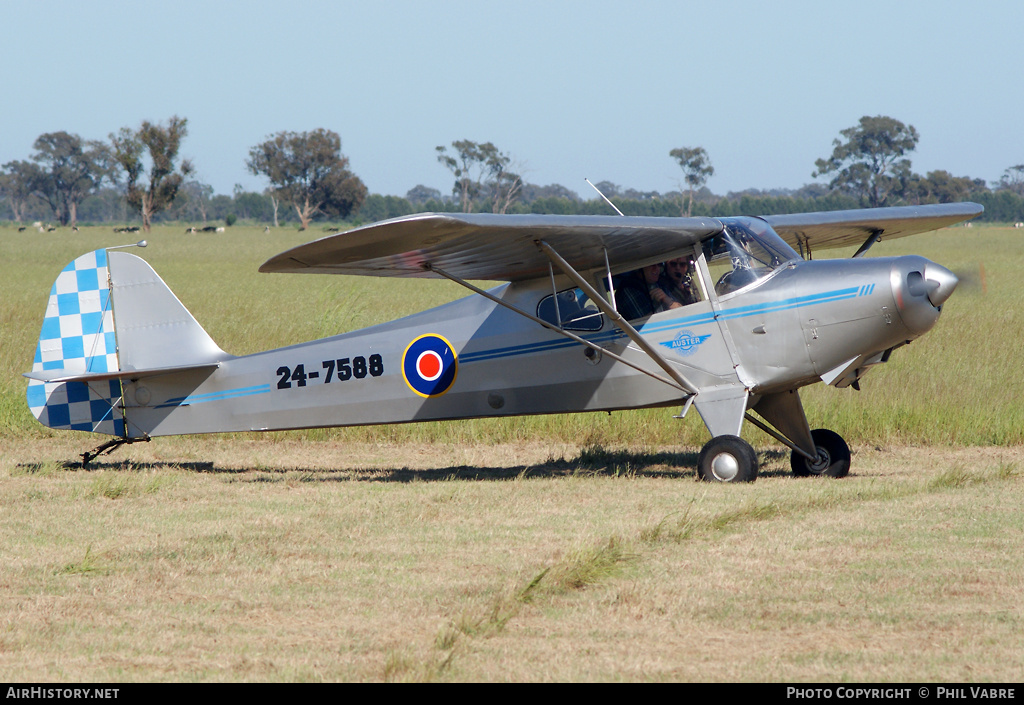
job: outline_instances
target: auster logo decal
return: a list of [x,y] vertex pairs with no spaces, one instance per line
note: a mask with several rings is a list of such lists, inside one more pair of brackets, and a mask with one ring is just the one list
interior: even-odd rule
[[698,346],[712,336],[710,334],[702,335],[694,335],[692,331],[684,329],[678,332],[674,339],[670,341],[659,343],[682,356],[689,356],[695,353]]
[[411,342],[403,354],[402,365],[403,377],[410,388],[419,396],[427,398],[443,395],[451,388],[457,376],[458,364],[457,355],[449,342],[440,335],[427,334],[418,337]]

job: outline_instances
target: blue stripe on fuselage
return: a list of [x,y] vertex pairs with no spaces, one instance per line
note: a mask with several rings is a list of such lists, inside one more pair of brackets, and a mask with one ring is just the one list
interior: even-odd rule
[[[721,320],[732,319],[777,312],[794,308],[833,302],[870,294],[875,285],[858,286],[777,301],[733,308],[724,308],[716,316]],[[571,339],[555,339],[531,344],[506,347],[461,354],[458,358],[462,364],[554,350],[580,345]],[[667,332],[689,326],[697,326],[713,323],[716,319],[715,311],[708,311],[697,315],[645,324],[637,329],[643,334]],[[627,337],[618,328],[592,336],[582,336],[593,343],[605,343]]]
[[270,391],[270,384],[266,384],[217,392],[213,392],[170,399],[155,408],[163,408],[173,406],[184,406],[233,398],[258,394],[266,393]]

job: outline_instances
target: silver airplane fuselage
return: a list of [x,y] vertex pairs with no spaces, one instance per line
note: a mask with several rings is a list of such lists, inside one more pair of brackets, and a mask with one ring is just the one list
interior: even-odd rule
[[[225,355],[214,371],[189,370],[123,382],[124,415],[130,437],[234,431],[271,430],[605,410],[679,405],[684,397],[679,390],[593,349],[544,328],[520,314],[478,295],[404,318],[344,335],[241,357]],[[794,389],[823,380],[837,386],[855,384],[866,368],[887,358],[887,352],[922,335],[934,325],[956,279],[950,272],[919,256],[789,262],[754,284],[723,296],[715,295],[707,265],[698,249],[697,260],[707,294],[703,301],[633,322],[638,332],[705,393],[741,387],[749,394],[748,407],[760,397]],[[418,392],[407,359],[411,344],[426,335],[448,342],[455,357],[454,379],[440,394]],[[659,367],[603,315],[600,328],[580,336],[655,374]],[[498,286],[490,294],[522,311],[536,312],[540,301],[552,293],[552,282],[541,279]],[[556,276],[553,289],[571,288],[570,280]],[[111,253],[112,267],[131,254]],[[588,275],[598,282],[600,271]]]

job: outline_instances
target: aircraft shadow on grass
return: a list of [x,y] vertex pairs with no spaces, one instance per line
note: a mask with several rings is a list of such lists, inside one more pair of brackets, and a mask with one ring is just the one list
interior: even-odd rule
[[[251,468],[221,467],[212,462],[135,462],[128,460],[101,462],[92,461],[84,470],[80,463],[66,463],[61,466],[64,470],[91,472],[106,471],[131,472],[176,469],[198,474],[236,475],[241,482],[278,482],[289,481],[312,482],[380,482],[501,481],[566,477],[611,477],[692,480],[697,479],[693,469],[699,455],[695,452],[646,451],[625,451],[585,448],[574,458],[551,458],[540,463],[498,467],[479,465],[453,465],[448,467],[420,469],[382,465],[377,467],[349,468],[278,468],[259,465]],[[787,476],[789,452],[778,449],[766,449],[759,453],[763,477]],[[18,471],[25,474],[35,474],[43,471],[43,463],[26,463],[17,465]]]

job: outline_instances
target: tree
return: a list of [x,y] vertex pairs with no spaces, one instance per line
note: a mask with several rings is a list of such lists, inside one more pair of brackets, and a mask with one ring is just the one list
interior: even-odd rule
[[11,207],[14,218],[19,224],[23,222],[29,202],[35,198],[34,194],[37,183],[42,176],[42,169],[36,164],[20,160],[9,162],[3,166],[3,170],[0,174],[0,195],[7,199]]
[[1019,195],[1024,196],[1024,164],[1019,164],[1007,168],[1000,180],[998,188],[1009,190]]
[[294,207],[299,217],[302,229],[306,229],[313,218],[318,215],[344,218],[361,206],[368,194],[364,183],[348,169],[349,159],[341,154],[341,140],[339,135],[332,131],[319,128],[310,132],[299,133],[282,131],[272,136],[266,141],[252,148],[246,165],[253,174],[266,176],[272,184],[274,195]]
[[492,206],[492,213],[505,213],[518,197],[523,185],[522,178],[519,174],[509,169],[509,158],[503,155],[493,169],[492,179],[487,183],[491,190]]
[[878,207],[888,205],[901,197],[911,176],[910,161],[903,156],[914,150],[919,139],[916,129],[890,117],[882,116],[863,116],[858,125],[839,132],[847,141],[833,140],[833,154],[827,159],[818,159],[813,177],[835,174],[829,185],[830,190],[844,191],[859,197],[863,206]]
[[593,185],[599,193],[608,199],[620,196],[620,186],[608,180],[602,180]]
[[676,159],[684,174],[684,179],[689,188],[689,197],[685,214],[688,218],[692,214],[693,195],[695,189],[700,189],[715,172],[705,148],[697,147],[695,148],[677,148],[670,151],[670,157]]
[[[167,127],[144,121],[139,129],[134,131],[126,127],[110,137],[116,162],[126,173],[126,198],[128,205],[141,215],[144,229],[150,232],[153,215],[167,209],[173,203],[184,180],[194,171],[190,160],[182,160],[176,172],[175,162],[178,157],[181,142],[187,134],[187,119],[175,116],[169,119]],[[149,164],[148,181],[143,179],[147,153]]]
[[273,221],[274,217],[273,203],[267,195],[243,190],[237,184],[234,191],[235,214],[241,219],[254,220],[261,222]]
[[528,203],[542,198],[560,198],[575,202],[580,200],[580,196],[574,191],[560,184],[550,184],[545,186],[541,186],[533,184],[525,183],[522,190],[521,195],[522,200]]
[[966,177],[955,177],[945,170],[930,171],[925,178],[914,174],[908,182],[905,194],[908,200],[914,204],[937,203],[952,203],[968,200],[973,192],[980,190],[987,190],[983,180]]
[[214,195],[214,190],[212,186],[194,178],[185,181],[180,185],[173,209],[167,209],[170,217],[178,219],[191,220],[200,218],[205,226],[208,220],[211,199]]
[[436,147],[438,161],[451,171],[456,178],[452,193],[458,198],[463,212],[471,212],[473,199],[485,197],[490,201],[493,213],[504,213],[516,199],[522,187],[522,177],[510,169],[511,157],[500,151],[492,142],[478,143],[468,140],[452,141],[455,154],[450,154],[445,146]]
[[128,207],[122,188],[112,185],[103,187],[97,192],[84,200],[78,210],[78,215],[82,220],[96,222],[126,222],[128,217]]
[[88,196],[97,192],[107,178],[111,176],[113,167],[110,149],[100,141],[83,141],[80,136],[61,131],[41,135],[33,145],[37,151],[31,158],[40,167],[34,179],[34,193],[49,204],[59,224],[75,226],[77,220],[77,210],[80,203]]
[[407,198],[389,195],[371,194],[367,198],[358,212],[359,221],[374,222],[410,214],[415,211],[413,205]]
[[431,200],[435,200],[440,201],[442,195],[439,190],[420,184],[409,190],[405,196],[406,200],[414,204],[423,204]]
[[273,189],[268,189],[264,192],[269,198],[271,202],[273,213],[273,220],[275,228],[279,227],[279,208],[281,201],[277,196]]

